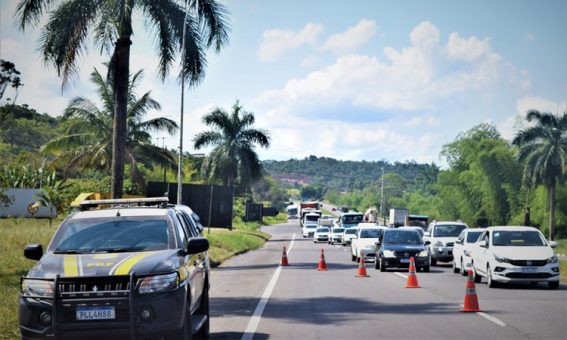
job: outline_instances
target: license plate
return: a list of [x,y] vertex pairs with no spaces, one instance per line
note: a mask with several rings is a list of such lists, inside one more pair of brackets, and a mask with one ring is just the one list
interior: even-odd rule
[[537,273],[537,268],[523,268],[520,270],[524,273]]
[[102,320],[115,319],[115,311],[114,306],[94,306],[92,307],[77,307],[76,312],[76,320]]
[[400,263],[409,263],[410,261],[410,259],[402,258],[401,260],[400,258]]

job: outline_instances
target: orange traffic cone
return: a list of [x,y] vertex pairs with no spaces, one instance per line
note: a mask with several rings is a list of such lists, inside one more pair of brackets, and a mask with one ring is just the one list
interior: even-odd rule
[[356,273],[355,277],[370,277],[367,275],[364,257],[364,253],[362,251],[361,253],[361,257],[359,263],[357,274]]
[[324,251],[325,250],[321,249],[321,254],[320,259],[318,263],[318,267],[317,270],[320,271],[326,271],[328,270],[326,264],[324,255]]
[[287,266],[289,265],[287,257],[286,247],[284,245],[283,250],[281,262],[281,266]]
[[417,278],[416,274],[416,270],[414,257],[410,257],[409,273],[407,283],[405,288],[420,288]]
[[473,274],[472,269],[469,269],[468,274],[468,278],[466,286],[466,290],[464,300],[464,304],[460,311],[463,312],[479,312],[480,310],[477,296],[475,286]]

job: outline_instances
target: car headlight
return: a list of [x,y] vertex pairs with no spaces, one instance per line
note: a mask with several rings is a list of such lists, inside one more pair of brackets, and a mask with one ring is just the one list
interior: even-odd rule
[[179,281],[177,273],[170,273],[172,274],[149,276],[138,280],[138,290],[140,294],[156,293],[160,292],[169,291],[174,289],[178,287]]
[[443,245],[444,244],[440,241],[438,241],[434,243],[433,246],[436,247],[442,247]]
[[23,279],[21,285],[21,295],[44,297],[53,297],[53,281],[32,279]]
[[427,257],[429,254],[427,250],[422,250],[422,251],[418,253],[418,257]]
[[557,263],[558,261],[558,260],[557,256],[553,256],[549,258],[546,261],[546,263]]
[[512,261],[513,260],[503,257],[499,257],[498,255],[494,254],[494,257],[497,262],[506,263],[511,263]]
[[385,250],[383,254],[385,258],[386,257],[395,257],[395,255],[393,251]]

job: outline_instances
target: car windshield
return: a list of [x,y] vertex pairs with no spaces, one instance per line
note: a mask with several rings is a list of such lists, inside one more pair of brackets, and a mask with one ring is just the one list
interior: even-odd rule
[[415,245],[419,245],[423,243],[417,231],[391,230],[393,231],[388,231],[384,233],[384,244],[394,244]]
[[540,233],[536,231],[495,231],[493,234],[493,245],[496,246],[545,246],[546,242]]
[[327,233],[329,232],[329,228],[317,228],[316,232],[321,233]]
[[347,228],[349,229],[345,229],[345,234],[356,234],[357,229],[353,228]]
[[139,251],[167,249],[175,244],[175,238],[166,216],[162,217],[123,217],[76,219],[65,222],[57,232],[50,246],[50,250],[56,253],[79,253]]
[[357,223],[357,224],[361,222],[363,218],[363,216],[362,214],[358,215],[343,215],[341,218],[342,223],[350,224]]
[[466,238],[466,243],[475,243],[478,239],[478,238],[482,232],[483,231],[469,231]]
[[463,230],[467,227],[464,225],[436,225],[433,234],[434,237],[458,237],[462,230]]
[[360,233],[360,238],[379,238],[380,234],[380,230],[378,229],[362,229]]
[[309,229],[315,229],[318,227],[315,225],[306,225],[306,228]]
[[298,211],[298,209],[296,208],[291,208],[287,210],[288,214],[292,215],[296,215]]
[[333,233],[342,233],[344,230],[344,228],[333,228]]

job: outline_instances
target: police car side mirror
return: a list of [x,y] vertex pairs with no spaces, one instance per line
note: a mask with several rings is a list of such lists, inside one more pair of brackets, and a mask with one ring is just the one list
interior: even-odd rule
[[186,253],[190,255],[200,253],[208,250],[209,248],[209,242],[206,238],[202,237],[197,237],[189,239],[188,245],[187,243]]
[[24,256],[29,259],[34,260],[40,260],[43,254],[43,248],[41,244],[28,244],[24,249]]

